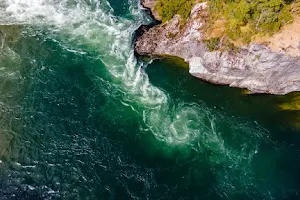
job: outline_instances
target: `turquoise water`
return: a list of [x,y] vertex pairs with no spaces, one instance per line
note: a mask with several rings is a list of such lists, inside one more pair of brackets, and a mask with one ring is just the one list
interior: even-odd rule
[[118,1],[68,0],[59,1],[33,0],[7,0],[0,3],[1,22],[3,31],[14,30],[14,35],[0,51],[0,199],[299,199],[300,179],[300,131],[297,122],[298,111],[282,111],[277,107],[297,94],[284,97],[261,95],[243,95],[241,90],[222,86],[215,86],[198,80],[190,76],[187,69],[175,60],[157,60],[149,64],[138,60],[134,57],[132,43],[134,32],[141,24],[152,23],[150,19],[135,0]]

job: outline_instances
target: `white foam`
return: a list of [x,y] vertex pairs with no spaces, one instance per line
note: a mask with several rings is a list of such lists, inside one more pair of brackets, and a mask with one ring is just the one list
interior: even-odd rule
[[[113,89],[124,93],[120,100],[120,105],[129,107],[136,112],[138,116],[142,118],[146,126],[145,130],[150,130],[157,140],[162,141],[171,146],[188,146],[199,152],[213,152],[209,162],[216,164],[222,163],[226,164],[230,163],[232,169],[241,168],[249,168],[250,164],[244,164],[245,157],[255,154],[257,148],[251,149],[243,149],[239,152],[225,145],[222,135],[219,131],[217,121],[222,122],[227,120],[220,119],[220,115],[215,117],[205,105],[193,104],[186,104],[182,102],[178,105],[171,100],[167,93],[151,84],[147,76],[138,64],[135,58],[131,43],[132,32],[137,29],[140,24],[145,22],[143,15],[139,9],[135,0],[130,9],[133,20],[113,16],[113,9],[107,4],[97,4],[97,8],[94,10],[82,2],[74,0],[72,5],[67,6],[69,1],[65,0],[60,1],[56,0],[5,0],[3,5],[5,9],[5,18],[12,20],[13,23],[24,23],[36,25],[42,24],[49,26],[53,26],[63,35],[67,36],[63,39],[61,38],[62,47],[71,52],[84,54],[85,51],[72,46],[68,47],[69,42],[74,45],[75,41],[85,45],[91,49],[99,52],[99,57],[104,64],[107,70],[111,75],[112,82],[109,83]],[[202,66],[200,57],[195,57],[190,60],[190,73],[205,73],[208,71]],[[235,130],[231,127],[234,134],[240,133],[246,138],[249,131],[239,128]],[[254,139],[248,142],[255,147],[256,143]],[[108,88],[108,95],[112,95],[109,90]],[[245,175],[240,179],[247,178]]]
[[[170,107],[169,98],[165,92],[150,84],[148,78],[136,61],[131,44],[132,33],[145,19],[138,6],[137,2],[132,2],[130,11],[134,19],[131,21],[124,18],[118,18],[113,15],[113,9],[107,4],[97,4],[97,8],[93,10],[86,4],[78,0],[69,5],[67,0],[60,1],[56,0],[51,1],[47,0],[7,0],[4,2],[6,15],[10,16],[17,22],[22,23],[55,25],[61,33],[68,35],[67,40],[74,41],[78,41],[88,44],[89,48],[97,50],[101,53],[100,58],[112,76],[115,85],[126,94],[123,98],[122,102],[124,102],[134,110],[138,111],[131,103],[143,108],[140,113],[143,117],[146,124],[152,131],[156,138],[172,145],[177,144],[187,144],[199,138],[199,135],[212,132],[213,127],[201,121],[204,118],[208,118],[206,106],[202,108],[197,105],[182,105],[176,108]],[[200,57],[195,57],[190,59],[190,73],[205,73],[208,71],[202,66]],[[62,45],[66,50],[71,52],[85,54],[85,52],[72,47]],[[195,116],[191,121],[190,116]]]

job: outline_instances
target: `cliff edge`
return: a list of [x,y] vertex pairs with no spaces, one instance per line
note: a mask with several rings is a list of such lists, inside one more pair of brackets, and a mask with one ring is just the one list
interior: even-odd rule
[[[135,42],[135,50],[137,54],[154,57],[156,56],[169,55],[183,58],[189,65],[189,71],[191,75],[206,81],[217,84],[228,85],[232,87],[245,88],[254,93],[285,94],[296,91],[300,91],[300,57],[290,55],[283,51],[279,52],[275,52],[271,48],[264,44],[249,44],[233,50],[222,50],[210,51],[205,43],[204,35],[202,29],[205,25],[207,16],[209,15],[208,8],[208,4],[204,2],[196,4],[191,11],[190,16],[183,27],[181,22],[180,16],[176,15],[170,20],[162,24],[153,27],[143,33]],[[153,16],[157,15],[154,9],[156,0],[142,0],[142,4],[152,10]]]

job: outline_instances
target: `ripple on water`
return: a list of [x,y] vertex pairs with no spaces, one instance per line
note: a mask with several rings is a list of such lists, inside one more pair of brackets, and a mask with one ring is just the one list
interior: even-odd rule
[[[11,23],[30,24],[23,27],[21,39],[12,48],[17,54],[6,48],[11,54],[5,57],[7,64],[0,63],[6,73],[0,75],[0,86],[10,80],[12,87],[5,86],[9,95],[0,97],[3,107],[1,122],[3,130],[9,130],[1,134],[7,147],[2,148],[0,180],[1,184],[0,195],[8,198],[47,199],[59,197],[70,199],[89,198],[117,199],[144,198],[153,199],[198,198],[201,196],[213,198],[236,198],[240,196],[247,198],[268,198],[269,192],[276,197],[283,195],[272,188],[272,179],[257,175],[258,166],[266,170],[265,165],[275,164],[280,157],[274,149],[279,147],[267,138],[268,133],[258,125],[236,117],[230,117],[201,103],[191,104],[175,100],[164,90],[151,84],[148,77],[134,57],[131,41],[133,31],[142,23],[149,21],[139,9],[135,0],[128,9],[131,19],[114,15],[113,10],[106,1],[89,2],[83,1],[27,1],[11,0],[5,2],[7,15]],[[282,188],[284,192],[296,186]],[[286,147],[280,143],[280,148]],[[274,172],[280,172],[277,167]]]

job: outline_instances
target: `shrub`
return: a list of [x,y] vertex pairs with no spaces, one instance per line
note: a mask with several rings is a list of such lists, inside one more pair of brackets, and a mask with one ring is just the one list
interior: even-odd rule
[[185,21],[187,20],[190,14],[191,10],[195,3],[195,0],[158,0],[155,7],[156,10],[161,17],[163,22],[165,22],[173,18],[176,14],[180,15],[182,20]]
[[176,37],[176,34],[172,33],[173,32],[168,32],[167,37],[173,39]]
[[[227,36],[234,40],[241,38],[249,41],[249,37],[250,37],[257,33],[272,34],[280,30],[280,28],[288,23],[292,23],[293,19],[291,12],[291,5],[286,3],[287,2],[291,3],[291,1],[277,0],[218,0],[218,5],[212,0],[210,0],[211,14],[215,16],[214,12],[217,11],[223,16],[224,16],[227,22],[226,25],[226,32]],[[240,28],[247,26],[247,32],[243,32]],[[244,37],[245,33],[248,36]]]
[[[206,31],[209,31],[217,20],[224,19],[225,23],[225,30],[224,34],[233,41],[238,40],[245,43],[249,43],[255,34],[265,35],[271,35],[279,31],[281,27],[293,21],[293,17],[292,13],[300,14],[300,4],[298,0],[205,0],[209,2],[210,13],[206,29]],[[197,0],[158,0],[155,8],[161,17],[163,22],[165,22],[173,18],[176,14],[180,15],[184,23],[188,19],[191,10],[196,1]],[[210,49],[213,49],[217,41],[215,38],[207,41],[206,42]]]
[[208,48],[209,51],[214,51],[218,49],[219,49],[220,39],[221,38],[212,38],[208,40],[204,40],[205,43],[207,48]]

